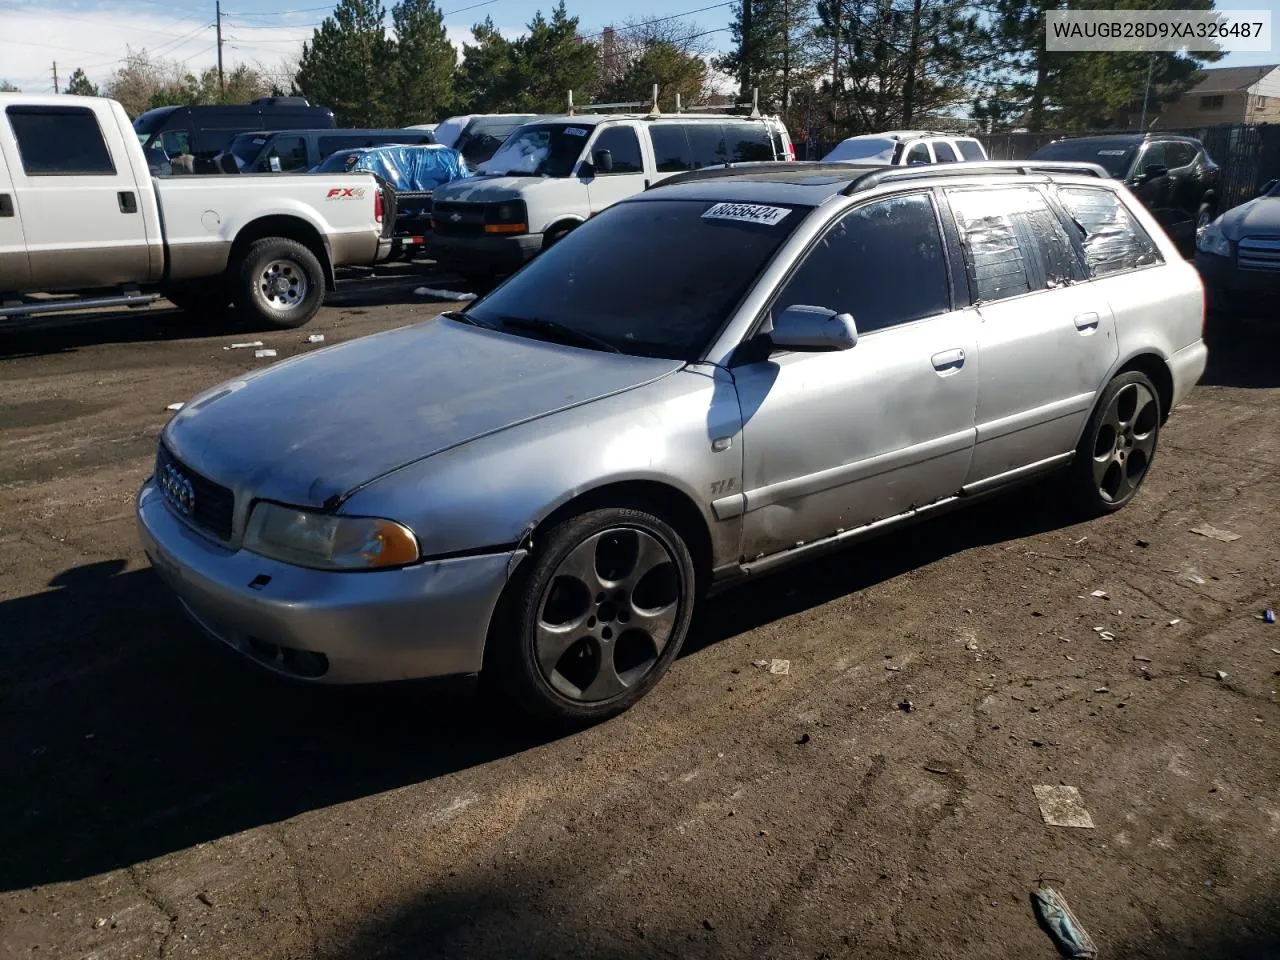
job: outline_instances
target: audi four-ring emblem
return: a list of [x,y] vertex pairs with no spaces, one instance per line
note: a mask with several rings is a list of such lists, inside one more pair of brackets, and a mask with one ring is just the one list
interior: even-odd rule
[[158,478],[159,484],[167,500],[181,513],[186,516],[190,516],[194,510],[195,500],[195,491],[191,481],[179,470],[170,464],[164,467]]

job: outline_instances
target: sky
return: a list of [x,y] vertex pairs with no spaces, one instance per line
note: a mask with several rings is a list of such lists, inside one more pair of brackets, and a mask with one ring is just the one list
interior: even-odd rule
[[[28,92],[53,92],[53,62],[63,85],[76,67],[83,67],[91,80],[101,86],[132,48],[182,62],[193,74],[216,64],[213,0],[64,0],[58,4],[13,0],[0,0],[0,80],[8,80]],[[276,72],[284,60],[295,57],[332,5],[319,0],[223,0],[224,68],[243,62]],[[570,14],[579,16],[582,33],[597,33],[606,23],[684,15],[702,31],[716,31],[705,38],[714,50],[725,50],[731,42],[728,26],[736,0],[566,0]],[[517,36],[539,8],[547,13],[556,0],[442,0],[446,26],[456,45],[470,37],[470,26],[488,16],[506,35]],[[1218,66],[1240,66],[1280,62],[1280,0],[1219,0],[1218,9],[1271,9],[1274,47],[1270,52],[1229,54]]]

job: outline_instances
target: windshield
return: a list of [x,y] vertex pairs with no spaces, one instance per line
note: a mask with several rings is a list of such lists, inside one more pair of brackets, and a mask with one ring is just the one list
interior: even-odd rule
[[1054,161],[1096,163],[1104,167],[1112,177],[1123,178],[1135,156],[1137,145],[1131,141],[1118,140],[1112,141],[1069,141],[1048,144],[1036,151],[1030,159]]
[[478,172],[484,174],[560,177],[568,177],[579,159],[590,133],[590,127],[567,124],[532,124],[519,129],[508,138],[490,159],[479,165]]
[[255,134],[241,134],[233,139],[228,150],[240,163],[242,167],[249,165],[258,155],[267,141],[268,135],[261,133]]
[[437,142],[447,146],[453,147],[454,143],[471,118],[467,116],[450,117],[439,123],[433,132]]
[[[499,329],[508,321],[512,330],[526,336],[535,322],[573,331],[581,341],[600,341],[624,353],[692,361],[698,359],[777,250],[811,208],[688,200],[647,200],[618,203],[572,232],[467,311],[468,318]],[[661,263],[656,273],[643,265]]]
[[828,161],[858,161],[887,164],[891,165],[897,141],[881,138],[855,138],[844,141],[835,147],[823,160]]

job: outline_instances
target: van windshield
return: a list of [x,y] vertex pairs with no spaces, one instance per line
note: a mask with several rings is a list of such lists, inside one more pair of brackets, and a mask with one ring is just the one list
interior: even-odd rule
[[887,138],[866,137],[848,139],[842,142],[823,158],[824,162],[841,161],[856,161],[881,164],[892,164],[895,149],[898,145],[897,141]]
[[590,126],[577,126],[570,124],[532,124],[520,128],[510,136],[490,159],[479,165],[478,172],[482,174],[524,176],[569,177],[581,155],[591,132]]

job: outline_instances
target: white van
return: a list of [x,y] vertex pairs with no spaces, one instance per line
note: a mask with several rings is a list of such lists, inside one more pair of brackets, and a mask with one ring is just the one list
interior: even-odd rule
[[883,133],[859,135],[845,139],[823,158],[823,162],[847,162],[861,164],[879,164],[899,166],[970,161],[984,161],[988,159],[983,145],[975,137],[925,131],[887,131]]
[[481,176],[439,187],[434,194],[433,230],[428,243],[428,254],[468,277],[481,277],[517,268],[599,211],[674,174],[719,164],[758,161],[786,161],[794,158],[788,142],[773,119],[718,115],[588,115],[544,118],[516,129],[499,150],[476,170]]

